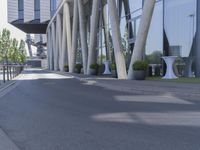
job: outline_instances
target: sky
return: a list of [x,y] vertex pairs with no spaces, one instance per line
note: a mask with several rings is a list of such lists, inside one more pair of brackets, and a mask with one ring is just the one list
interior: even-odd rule
[[7,0],[0,0],[0,31],[2,31],[4,27],[5,28],[6,28],[10,30],[11,32],[11,37],[13,38],[17,38],[15,39],[21,40],[21,39],[25,40],[26,36],[26,34],[20,30],[16,28],[7,22]]

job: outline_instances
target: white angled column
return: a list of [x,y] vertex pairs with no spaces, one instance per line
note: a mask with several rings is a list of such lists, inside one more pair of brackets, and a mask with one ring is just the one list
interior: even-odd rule
[[106,46],[106,58],[107,60],[111,60],[110,46],[108,45],[110,44],[109,41],[110,41],[109,36],[110,33],[108,32],[110,32],[109,29],[108,16],[107,18],[108,14],[108,11],[107,6],[103,6],[103,16],[104,30],[105,39],[107,40],[105,40],[106,44],[105,42]]
[[120,79],[127,79],[127,77],[125,61],[122,51],[122,44],[121,40],[120,27],[118,13],[116,5],[116,1],[114,0],[108,0],[108,4],[110,12],[110,17],[112,33],[112,38],[113,42],[114,50],[115,57],[117,70],[119,80]]
[[129,68],[128,75],[128,79],[133,79],[133,76],[134,72],[132,68],[132,64],[133,65],[135,61],[140,60],[142,60],[144,51],[145,49],[146,42],[149,29],[150,26],[153,13],[156,0],[145,0],[144,4],[143,11],[139,28],[137,36],[135,45],[132,56],[131,61]]
[[61,71],[64,71],[64,65],[68,65],[69,64],[68,61],[68,54],[67,41],[67,37],[66,26],[65,28],[66,24],[66,18],[65,20],[66,16],[63,8],[63,23],[62,21],[63,25],[62,38],[62,46],[61,61]]
[[74,57],[73,54],[72,49],[72,45],[71,47],[72,43],[71,30],[71,25],[70,14],[69,3],[67,2],[65,2],[63,6],[63,10],[64,8],[63,12],[65,16],[64,18],[66,23],[65,26],[66,30],[65,28],[67,35],[67,47],[68,53],[69,71],[70,72],[72,73],[74,69],[74,65],[73,65],[74,63],[72,57]]
[[74,71],[76,59],[77,45],[78,41],[77,37],[78,38],[77,34],[78,36],[78,0],[74,0],[74,4],[73,17],[73,21],[72,36],[72,58],[71,56],[72,68],[73,70],[71,71]]
[[52,42],[53,56],[53,70],[55,70],[56,71],[58,67],[58,64],[55,63],[57,63],[56,50],[56,30],[55,23],[53,20],[51,27],[52,25]]
[[84,10],[83,2],[82,0],[78,0],[79,16],[80,24],[79,22],[80,28],[80,36],[81,42],[82,56],[83,64],[84,74],[87,74],[87,70],[88,52],[87,37],[86,27],[87,23]]
[[49,52],[50,62],[49,60],[50,65],[49,66],[50,68],[48,69],[53,70],[54,66],[53,68],[53,61],[54,63],[53,58],[54,58],[53,55],[53,47],[52,34],[52,27],[50,27],[49,34],[49,48],[50,46]]
[[93,0],[92,11],[91,21],[90,26],[91,24],[90,35],[89,50],[88,57],[87,72],[87,74],[90,74],[90,65],[96,63],[96,52],[97,36],[98,28],[99,12],[99,6],[100,0]]
[[51,63],[50,56],[50,50],[51,52],[50,47],[50,28],[49,28],[46,35],[47,37],[47,58],[48,62],[47,60],[48,64],[48,68],[50,71],[50,61]]
[[55,64],[56,62],[55,70],[58,71],[60,70],[60,57],[61,53],[60,55],[61,47],[61,16],[59,12],[56,17],[56,53],[55,58],[56,56],[56,60]]

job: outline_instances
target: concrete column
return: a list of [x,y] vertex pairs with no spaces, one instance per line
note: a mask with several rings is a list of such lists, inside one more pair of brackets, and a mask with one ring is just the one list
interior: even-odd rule
[[196,12],[197,16],[197,25],[196,38],[195,55],[196,55],[195,58],[195,64],[196,68],[195,69],[195,73],[196,77],[200,77],[200,1],[198,0],[197,1],[197,14]]
[[108,10],[106,6],[103,6],[103,17],[104,31],[105,38],[106,52],[106,58],[107,60],[111,60],[111,56],[109,43],[110,41],[109,36],[110,32],[109,34],[108,21],[108,16],[107,18],[108,13]]
[[90,34],[89,51],[88,55],[87,72],[88,76],[90,73],[90,65],[96,63],[96,53],[97,37],[98,28],[99,12],[99,6],[100,0],[93,0],[92,9],[91,21],[90,26],[91,24]]
[[[122,10],[122,0],[117,0],[117,4],[118,14],[119,18],[121,18]],[[120,19],[119,21],[121,21]]]
[[57,70],[58,66],[59,65],[55,63],[59,63],[57,61],[56,52],[56,31],[55,22],[52,22],[52,42],[53,56],[53,70]]
[[64,69],[64,65],[68,65],[68,57],[67,42],[67,34],[65,26],[66,26],[66,21],[65,17],[66,17],[63,9],[63,20],[62,24],[63,22],[62,27],[63,27],[62,34],[62,47],[61,45],[62,48],[60,60],[61,59],[60,65],[62,66],[60,68],[62,69],[60,69],[63,73]]
[[84,74],[87,74],[87,70],[88,52],[87,40],[87,36],[86,27],[87,23],[84,10],[83,2],[82,0],[78,0],[79,15],[79,19],[80,23],[79,22],[80,28],[79,26],[80,30],[80,38],[81,42],[82,56],[83,64]]
[[143,11],[139,28],[136,40],[135,45],[132,56],[129,68],[128,75],[128,79],[133,79],[133,75],[134,71],[133,72],[132,65],[133,65],[135,61],[144,59],[143,58],[143,56],[145,48],[147,37],[149,29],[150,26],[153,13],[156,0],[145,0],[144,4]]
[[[51,58],[52,62],[51,63],[52,69],[50,70],[54,70],[54,57],[55,57],[54,53],[55,45],[55,32],[54,34],[54,38],[53,35],[52,25],[51,28]],[[53,39],[54,39],[54,40],[53,41]]]
[[56,56],[56,60],[55,64],[56,62],[55,70],[58,71],[61,69],[60,62],[61,52],[60,54],[61,48],[61,44],[62,46],[61,39],[61,15],[58,13],[56,17],[56,53],[55,58]]
[[47,32],[46,31],[47,44],[47,64],[49,70],[50,68],[50,62],[49,49],[50,51],[49,42],[49,28]]
[[63,6],[64,11],[63,9],[63,11],[65,15],[65,23],[66,21],[65,28],[67,29],[65,29],[67,33],[67,48],[68,52],[69,72],[71,72],[72,73],[74,69],[74,63],[72,58],[75,57],[72,55],[76,54],[72,51],[72,43],[71,28],[71,23],[70,14],[69,3],[67,2],[65,2]]
[[78,33],[78,0],[74,0],[74,4],[73,17],[73,21],[72,36],[72,55],[71,59],[72,65],[73,70],[71,71],[74,71],[76,60],[77,45],[78,43],[78,35],[77,37]]
[[119,80],[120,79],[126,79],[127,77],[125,61],[122,51],[122,44],[121,40],[120,27],[118,13],[116,5],[116,1],[114,0],[108,0],[108,4],[110,13],[110,17],[112,33],[112,38],[113,42],[114,50],[115,57],[117,70]]
[[49,51],[50,63],[49,61],[50,65],[50,68],[48,69],[53,70],[54,68],[53,64],[54,65],[53,63],[54,61],[53,58],[54,60],[53,53],[53,47],[52,34],[52,27],[50,27],[49,34],[49,44],[50,48]]
[[50,37],[51,35],[50,28],[49,28],[46,35],[47,37],[47,56],[48,62],[47,60],[48,64],[48,68],[50,71],[51,66],[50,68],[51,62],[51,44]]

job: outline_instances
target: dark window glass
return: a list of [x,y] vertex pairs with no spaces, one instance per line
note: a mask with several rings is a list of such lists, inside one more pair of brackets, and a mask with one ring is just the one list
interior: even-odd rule
[[34,5],[35,15],[35,19],[40,19],[40,0],[34,0]]
[[53,16],[56,10],[57,0],[53,0],[49,1],[52,3],[50,3],[51,7],[50,9],[51,13],[51,16]]
[[24,19],[24,1],[22,0],[18,0],[18,15],[20,20]]

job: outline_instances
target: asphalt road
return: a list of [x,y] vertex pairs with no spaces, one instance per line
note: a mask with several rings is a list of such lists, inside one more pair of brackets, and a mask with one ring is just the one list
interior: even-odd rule
[[39,70],[27,71],[22,80],[18,81],[8,92],[0,97],[0,127],[17,146],[22,150],[200,150],[200,101],[190,101],[173,97],[169,95],[155,95],[151,96],[145,95],[132,95],[125,93],[109,90],[92,85],[92,82],[85,82],[77,80],[73,78],[54,74]]

